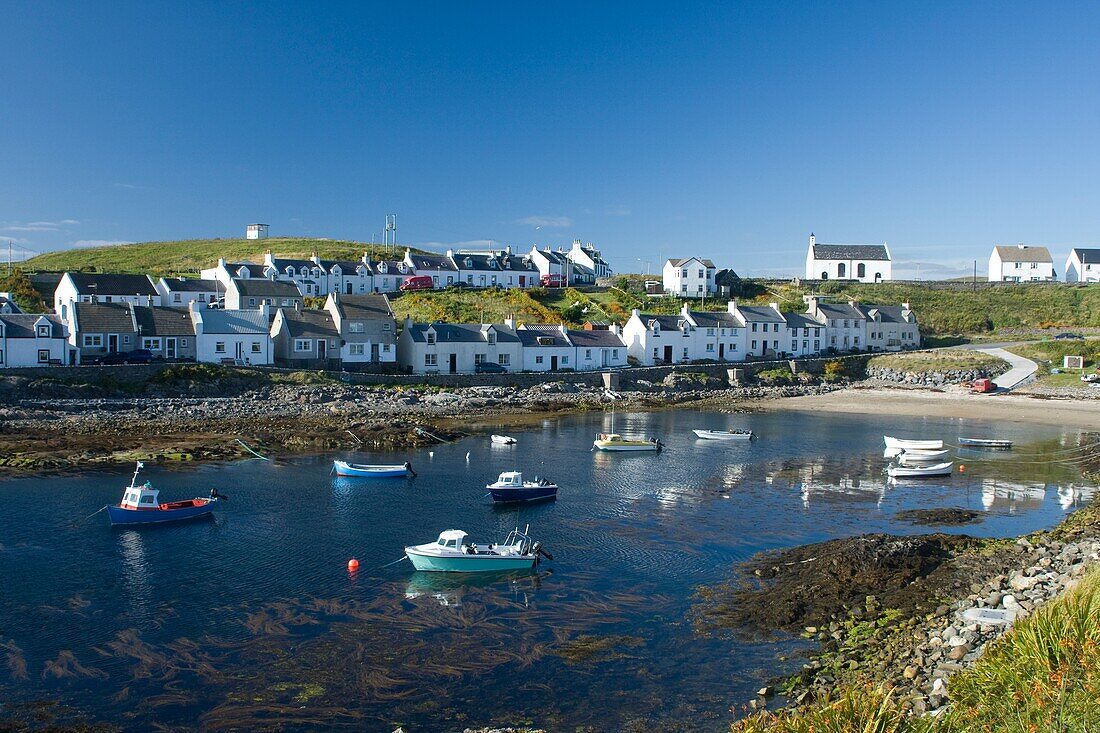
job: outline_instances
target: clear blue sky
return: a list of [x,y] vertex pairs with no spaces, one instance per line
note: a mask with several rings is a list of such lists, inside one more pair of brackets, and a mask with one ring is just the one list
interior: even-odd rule
[[362,7],[334,3],[0,2],[0,236],[35,251],[104,242],[242,235],[248,221],[269,222],[274,234],[364,239],[380,234],[386,213],[397,212],[402,243],[441,244],[488,239],[521,247],[568,244],[575,236],[598,244],[619,271],[636,271],[670,256],[703,255],[748,274],[801,274],[808,233],[828,242],[890,242],[898,274],[955,275],[984,262],[993,243],[1050,244],[1060,272],[1070,246],[1100,242],[1100,4],[762,2],[753,4],[533,3],[388,3]]

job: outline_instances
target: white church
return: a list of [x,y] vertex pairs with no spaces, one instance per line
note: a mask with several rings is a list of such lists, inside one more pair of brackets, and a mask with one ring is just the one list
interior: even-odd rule
[[805,276],[807,280],[846,280],[873,283],[892,280],[891,255],[887,244],[833,244],[817,243],[815,235],[811,233],[807,252]]

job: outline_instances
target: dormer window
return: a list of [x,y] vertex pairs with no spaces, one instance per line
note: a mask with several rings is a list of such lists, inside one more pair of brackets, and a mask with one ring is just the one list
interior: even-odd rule
[[496,334],[491,331],[487,333],[487,342],[490,346],[496,344]]
[[426,340],[427,344],[431,345],[436,343],[436,333],[433,331],[427,331],[426,334]]
[[37,328],[37,333],[39,337],[44,337],[48,338],[50,335],[50,327],[47,325],[39,325]]
[[470,258],[466,258],[464,261],[464,266],[468,269],[472,268],[473,264],[472,260]]
[[540,336],[536,338],[538,345],[549,346],[553,345],[553,338],[544,336]]
[[378,265],[378,271],[382,273],[387,273],[388,271],[388,265],[384,262],[380,262]]

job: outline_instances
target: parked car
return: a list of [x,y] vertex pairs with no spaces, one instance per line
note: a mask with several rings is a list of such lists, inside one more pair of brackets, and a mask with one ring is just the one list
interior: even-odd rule
[[446,288],[455,289],[464,289],[470,287],[470,284],[464,281],[457,281],[448,284]]
[[496,362],[485,361],[475,364],[475,374],[503,374],[508,372],[507,367]]
[[427,290],[433,289],[434,284],[431,276],[425,275],[411,276],[405,279],[400,286],[400,290],[403,292]]
[[544,287],[564,287],[566,284],[564,275],[559,274],[548,273],[540,277],[540,285]]
[[1084,336],[1082,334],[1067,332],[1063,332],[1065,333],[1060,333],[1054,336],[1054,340],[1063,340],[1080,339],[1084,339]]
[[151,351],[146,349],[138,349],[130,351],[110,352],[92,359],[93,364],[101,365],[124,364],[146,364],[159,361],[163,361],[163,357],[156,355]]

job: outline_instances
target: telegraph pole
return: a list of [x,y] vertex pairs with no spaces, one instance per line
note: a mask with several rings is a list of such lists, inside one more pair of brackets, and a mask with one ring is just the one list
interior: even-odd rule
[[12,241],[13,240],[9,239],[8,248],[8,264],[7,273],[10,278],[12,271]]

